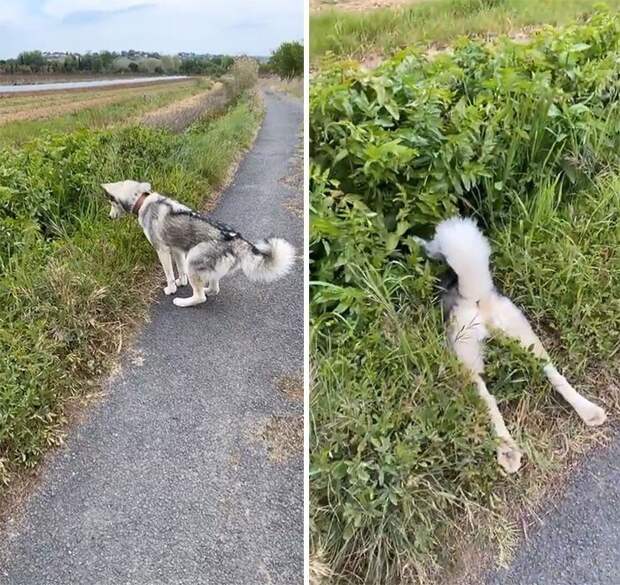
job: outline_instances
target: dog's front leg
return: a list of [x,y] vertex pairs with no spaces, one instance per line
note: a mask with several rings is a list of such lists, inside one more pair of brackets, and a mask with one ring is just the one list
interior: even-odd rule
[[157,253],[161,264],[165,274],[167,285],[164,289],[164,294],[169,295],[174,294],[177,289],[172,263],[172,259],[170,251],[167,247],[162,249],[157,249]]

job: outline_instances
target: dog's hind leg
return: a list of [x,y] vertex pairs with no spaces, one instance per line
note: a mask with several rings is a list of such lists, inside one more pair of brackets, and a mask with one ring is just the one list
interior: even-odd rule
[[190,266],[189,277],[189,283],[191,284],[193,291],[193,295],[188,298],[178,298],[173,299],[174,305],[181,307],[187,307],[196,305],[206,302],[206,297],[204,287],[205,281],[199,272],[193,271]]
[[174,259],[177,270],[178,277],[175,282],[177,286],[186,286],[188,282],[186,263],[185,255],[182,251],[178,250],[173,250]]
[[173,294],[177,291],[172,263],[171,253],[168,248],[156,249],[161,264],[165,274],[167,285],[164,289],[164,293],[167,295]]
[[603,424],[606,419],[605,410],[588,400],[573,388],[564,376],[560,374],[551,361],[539,338],[535,334],[524,314],[506,297],[499,297],[493,310],[493,325],[509,336],[518,340],[524,348],[529,349],[537,357],[545,361],[543,369],[548,379],[558,393],[569,403],[588,426],[597,426]]
[[218,295],[220,289],[219,286],[219,279],[216,277],[214,277],[209,279],[207,282],[207,286],[205,289],[205,293],[210,296]]
[[510,434],[507,428],[494,396],[489,392],[481,375],[484,368],[482,344],[487,332],[476,310],[470,310],[457,306],[453,312],[448,331],[448,335],[453,349],[459,359],[470,373],[480,396],[487,408],[495,434],[499,440],[497,448],[497,459],[500,466],[508,473],[514,473],[520,468],[522,453]]

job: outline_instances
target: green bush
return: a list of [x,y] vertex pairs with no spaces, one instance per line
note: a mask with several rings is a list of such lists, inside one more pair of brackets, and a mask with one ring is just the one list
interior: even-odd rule
[[458,210],[479,215],[486,225],[492,225],[512,209],[516,193],[525,198],[549,180],[567,194],[589,185],[590,179],[616,163],[620,152],[619,74],[620,19],[602,12],[585,25],[568,27],[564,32],[543,31],[527,46],[506,41],[491,49],[478,42],[462,40],[451,54],[429,61],[417,53],[407,50],[370,73],[350,63],[336,65],[316,77],[311,90],[310,139],[314,181],[312,205],[321,209],[315,213],[312,238],[313,271],[323,281],[348,282],[346,240],[333,235],[348,232],[364,213],[373,225],[373,266],[379,268],[388,256],[414,253],[417,247],[408,236],[413,232],[427,234],[438,221]]
[[280,45],[276,51],[274,51],[269,61],[269,65],[270,71],[276,74],[283,79],[290,79],[303,75],[304,65],[304,49],[302,44],[298,42],[285,42]]

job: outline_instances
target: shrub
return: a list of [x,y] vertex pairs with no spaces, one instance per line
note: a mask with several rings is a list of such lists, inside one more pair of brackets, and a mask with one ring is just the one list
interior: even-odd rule
[[314,167],[312,251],[314,275],[342,284],[350,281],[348,239],[340,237],[366,221],[367,240],[356,239],[356,247],[373,241],[373,266],[380,268],[387,257],[407,257],[418,248],[409,237],[412,232],[428,233],[439,220],[458,211],[477,214],[487,226],[500,221],[518,200],[534,193],[549,180],[567,194],[589,185],[592,178],[618,161],[620,151],[619,80],[618,48],[620,41],[620,18],[601,12],[586,25],[569,27],[561,33],[550,30],[538,34],[528,46],[506,41],[491,49],[478,41],[462,40],[451,54],[429,61],[416,51],[405,51],[370,73],[351,63],[338,64],[319,75],[312,85],[310,123],[311,154]]
[[271,71],[283,78],[289,79],[303,75],[304,65],[304,49],[302,44],[298,42],[285,42],[280,45],[276,51],[274,51],[269,61],[269,66]]
[[258,64],[255,59],[244,57],[236,59],[233,65],[229,68],[229,73],[221,78],[226,88],[227,93],[230,99],[234,99],[244,91],[254,86],[258,80]]
[[101,193],[100,183],[123,177],[148,180],[161,192],[166,192],[189,205],[197,206],[223,177],[240,148],[249,146],[261,114],[244,98],[221,117],[200,123],[181,135],[148,128],[126,127],[97,131],[85,130],[37,139],[18,150],[11,148],[0,149],[0,356],[0,487],[18,466],[34,466],[48,446],[59,443],[62,433],[64,400],[92,386],[107,369],[118,345],[118,336],[132,319],[139,320],[150,299],[144,290],[153,266],[153,253],[140,228],[129,218],[112,223],[107,216],[109,205]]

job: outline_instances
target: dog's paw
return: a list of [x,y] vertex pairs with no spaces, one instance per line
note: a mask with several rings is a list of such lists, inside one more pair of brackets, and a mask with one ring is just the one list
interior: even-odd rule
[[186,286],[188,283],[188,279],[186,275],[184,276],[176,279],[175,282],[175,283],[177,287],[182,286]]
[[173,284],[167,286],[163,289],[165,294],[168,295],[174,294],[177,290],[177,288],[176,284],[173,283]]
[[193,296],[192,297],[184,298],[177,297],[173,299],[173,303],[177,306],[182,307],[187,307],[197,305],[206,302],[206,298],[199,297],[197,298]]
[[515,473],[520,469],[521,465],[522,451],[513,443],[502,439],[499,446],[497,448],[497,460],[500,466],[509,474]]
[[205,290],[205,294],[209,296],[216,296],[219,292],[219,288],[214,288],[208,287],[203,290]]
[[606,420],[607,416],[604,410],[600,407],[592,403],[588,402],[587,404],[581,407],[578,413],[587,426],[593,427],[602,425]]

